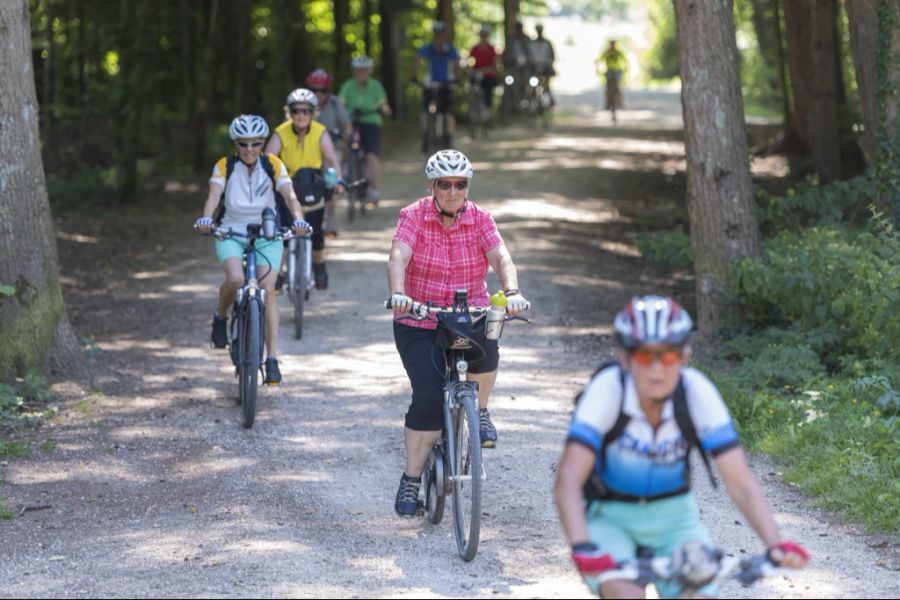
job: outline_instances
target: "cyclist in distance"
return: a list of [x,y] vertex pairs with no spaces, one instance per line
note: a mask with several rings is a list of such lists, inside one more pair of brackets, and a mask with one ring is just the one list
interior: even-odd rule
[[[516,268],[490,213],[467,198],[473,174],[472,164],[457,150],[442,150],[430,157],[425,168],[427,186],[431,193],[401,210],[389,257],[388,274],[392,306],[395,314],[394,333],[395,343],[412,386],[412,400],[405,418],[406,463],[395,502],[395,510],[399,516],[415,516],[422,473],[432,446],[440,440],[443,423],[443,351],[434,342],[436,324],[432,321],[397,321],[399,317],[411,310],[413,301],[441,306],[451,305],[456,289],[467,289],[469,306],[484,307],[490,305],[486,277],[489,265],[498,276],[508,298],[507,313],[515,314],[528,308],[528,301],[519,293]],[[476,349],[470,351],[468,378],[479,383],[480,436],[482,447],[494,447],[498,438],[487,408],[488,399],[496,379],[499,358],[497,340],[485,340],[485,355]]]
[[[608,46],[598,57],[595,61],[595,66],[598,76],[606,78],[606,110],[612,110],[614,102],[616,108],[620,110],[624,108],[623,98],[621,86],[622,82],[622,77],[627,66],[627,60],[624,54],[617,46],[617,40],[610,40]],[[601,72],[601,66],[605,67],[605,72]]]
[[[453,111],[454,99],[451,84],[459,79],[461,72],[459,62],[460,56],[456,48],[450,41],[450,36],[444,21],[434,21],[432,25],[433,41],[419,48],[411,65],[411,79],[412,83],[418,83],[418,75],[422,61],[426,61],[427,78],[426,82],[444,84],[436,90],[426,87],[423,92],[423,108],[426,112],[433,94],[437,94],[437,111],[446,115],[446,120],[443,144],[450,147],[455,129],[455,117]],[[424,112],[421,119],[421,125],[423,132],[426,127],[426,118]]]
[[[570,427],[555,486],[556,503],[576,567],[582,575],[593,575],[615,567],[617,562],[635,558],[638,546],[651,548],[656,556],[669,556],[676,547],[691,540],[713,546],[690,489],[689,451],[696,445],[708,467],[710,454],[731,498],[767,548],[773,564],[801,569],[810,558],[798,543],[783,540],[767,500],[749,465],[726,407],[714,384],[701,372],[687,366],[692,353],[687,339],[693,325],[689,314],[669,297],[637,296],[615,317],[613,328],[618,347],[618,362],[602,365],[582,392]],[[633,582],[615,578],[602,584],[602,597],[643,597],[643,588]],[[659,583],[660,597],[677,597],[677,585]],[[700,590],[704,594],[716,593],[709,586]]]
[[380,189],[381,171],[379,157],[381,149],[381,132],[383,125],[383,117],[390,117],[392,113],[384,87],[379,81],[371,77],[374,61],[368,56],[357,56],[350,61],[354,77],[342,84],[339,94],[352,118],[353,122],[359,126],[366,164],[369,201],[376,204],[380,199]]
[[535,39],[531,41],[531,52],[533,73],[536,77],[546,77],[546,87],[551,99],[551,105],[555,105],[555,100],[550,89],[550,80],[556,73],[554,68],[555,58],[555,54],[553,46],[551,42],[543,37],[543,25],[538,23],[535,27],[537,35]]
[[[218,160],[214,167],[202,216],[196,220],[195,226],[200,232],[209,233],[218,219],[220,226],[245,234],[249,223],[260,223],[262,210],[267,207],[277,211],[276,189],[280,196],[290,214],[292,227],[297,234],[305,233],[310,226],[303,220],[303,212],[295,194],[286,167],[278,157],[270,154],[262,155],[262,149],[270,129],[262,117],[254,115],[240,115],[229,126],[229,135],[234,142],[235,155]],[[266,290],[266,342],[265,383],[271,385],[277,385],[282,381],[277,356],[278,313],[273,288],[282,257],[282,241],[259,240],[255,247],[260,254],[259,285]],[[247,243],[242,240],[235,238],[215,241],[216,252],[225,272],[226,279],[220,288],[217,310],[213,317],[211,341],[215,348],[225,348],[228,343],[227,312],[236,300],[236,292],[244,283],[242,259]]]
[[[352,132],[353,127],[352,122],[341,98],[331,93],[332,77],[328,72],[322,69],[316,69],[307,76],[306,83],[309,89],[315,93],[318,101],[319,111],[314,119],[324,125],[332,138],[338,163],[342,164]],[[337,232],[334,221],[335,203],[333,200],[326,202],[324,231],[327,236],[336,236]]]
[[514,102],[512,106],[515,112],[519,112],[522,108],[521,103],[526,96],[526,88],[530,76],[533,70],[531,47],[532,40],[524,31],[523,24],[517,20],[515,24],[515,32],[508,42],[508,46],[505,51],[504,64],[506,71],[513,76],[513,83],[512,87]]
[[470,59],[474,61],[471,68],[481,77],[480,84],[482,89],[484,104],[490,114],[493,97],[493,92],[498,83],[498,74],[497,65],[498,54],[489,40],[492,29],[486,25],[482,25],[479,31],[479,42],[469,51]]
[[[265,150],[279,156],[286,166],[290,175],[294,181],[295,191],[304,204],[304,214],[312,227],[313,265],[316,288],[322,290],[328,288],[328,276],[325,261],[325,244],[323,227],[325,202],[324,195],[324,183],[319,184],[316,173],[320,176],[324,161],[335,168],[338,179],[342,179],[342,170],[337,158],[331,137],[324,125],[313,120],[318,107],[317,96],[310,89],[299,88],[289,94],[286,101],[286,121],[277,127]],[[306,180],[312,189],[298,189],[298,174],[301,170],[312,175]],[[335,193],[343,193],[343,187],[339,183],[335,188]],[[304,198],[310,198],[308,204]]]

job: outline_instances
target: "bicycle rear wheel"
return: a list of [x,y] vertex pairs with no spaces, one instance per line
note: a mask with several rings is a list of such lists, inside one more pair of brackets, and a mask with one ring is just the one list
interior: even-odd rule
[[244,317],[244,329],[241,333],[242,355],[239,368],[240,391],[244,428],[251,428],[255,420],[258,380],[260,371],[261,355],[260,325],[261,315],[260,307],[256,299],[249,299]]
[[[354,182],[361,178],[361,167],[359,154],[356,150],[351,150],[351,155],[348,161],[348,168],[347,181]],[[360,192],[360,188],[352,188],[346,192],[348,202],[347,211],[348,222],[352,222],[355,216],[356,206]]]
[[453,425],[456,457],[451,463],[451,478],[453,490],[455,533],[459,553],[464,561],[470,561],[475,557],[479,543],[480,531],[482,488],[482,457],[479,430],[479,420],[476,397],[469,390],[460,394]]
[[306,267],[307,255],[307,238],[296,238],[294,250],[294,269],[291,298],[294,308],[294,329],[295,339],[302,339],[303,331],[303,319],[305,298],[308,285],[308,275]]

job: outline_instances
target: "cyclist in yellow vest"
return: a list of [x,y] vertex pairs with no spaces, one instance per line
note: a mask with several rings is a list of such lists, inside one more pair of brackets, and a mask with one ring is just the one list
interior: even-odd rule
[[[286,166],[294,184],[294,189],[304,210],[304,218],[313,228],[312,238],[314,275],[316,288],[322,290],[327,289],[328,279],[324,257],[325,239],[323,227],[325,203],[322,173],[324,159],[336,172],[338,180],[342,180],[341,167],[337,159],[333,142],[324,125],[313,119],[319,104],[315,93],[308,89],[298,87],[287,96],[288,119],[277,127],[265,150],[279,156]],[[343,193],[344,187],[339,183],[335,188],[335,193]]]

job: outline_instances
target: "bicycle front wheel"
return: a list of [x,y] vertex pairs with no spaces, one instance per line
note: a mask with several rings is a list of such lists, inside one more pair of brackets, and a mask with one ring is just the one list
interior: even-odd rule
[[255,420],[258,383],[261,359],[260,323],[261,317],[260,306],[256,300],[251,299],[247,304],[244,318],[244,330],[241,335],[242,357],[239,367],[240,391],[244,428],[251,428]]
[[459,404],[453,421],[456,459],[451,464],[451,478],[453,489],[455,532],[459,555],[465,561],[470,561],[475,557],[479,543],[480,531],[482,488],[482,452],[479,433],[479,419],[476,396],[470,392],[463,392],[458,399]]
[[308,275],[306,267],[307,253],[307,242],[306,238],[297,238],[295,241],[294,253],[295,259],[292,298],[294,309],[294,331],[296,340],[302,339],[303,331],[303,323],[304,307],[306,292],[308,285]]

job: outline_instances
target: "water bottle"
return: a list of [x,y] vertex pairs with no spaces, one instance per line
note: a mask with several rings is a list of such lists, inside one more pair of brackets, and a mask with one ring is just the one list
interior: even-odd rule
[[337,182],[337,177],[335,168],[330,167],[326,169],[324,176],[324,181],[326,189],[330,189],[334,188]]
[[487,339],[496,340],[500,338],[502,331],[506,312],[506,308],[508,301],[503,291],[499,291],[490,297],[490,307],[487,313],[485,334]]
[[263,237],[268,240],[273,240],[275,236],[276,226],[276,222],[275,211],[271,208],[266,207],[263,211],[262,216],[262,225]]

